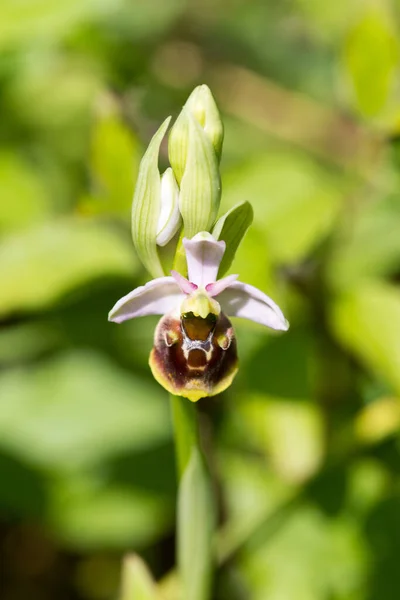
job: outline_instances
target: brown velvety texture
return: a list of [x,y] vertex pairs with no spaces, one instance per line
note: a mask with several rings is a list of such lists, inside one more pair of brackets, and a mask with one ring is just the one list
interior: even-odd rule
[[161,319],[156,329],[154,346],[150,358],[150,364],[153,374],[157,381],[171,393],[187,397],[194,402],[204,396],[214,395],[221,392],[229,386],[237,372],[238,364],[236,339],[232,325],[228,318],[222,313],[217,317],[209,315],[205,320],[190,313],[179,318],[167,315]]

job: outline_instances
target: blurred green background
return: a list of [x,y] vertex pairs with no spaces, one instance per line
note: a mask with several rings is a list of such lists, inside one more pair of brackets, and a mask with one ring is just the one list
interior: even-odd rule
[[277,335],[252,324],[237,322],[241,370],[231,389],[219,398],[200,401],[201,423],[220,505],[220,526],[217,537],[218,567],[213,600],[398,600],[400,596],[400,74],[399,2],[360,0],[218,0],[0,0],[0,556],[4,574],[1,597],[5,600],[111,600],[117,597],[121,557],[129,550],[141,553],[158,579],[165,577],[174,564],[175,468],[167,394],[152,380],[147,364],[156,319],[143,318],[118,326],[107,323],[107,313],[117,299],[147,278],[134,254],[129,231],[130,202],[140,158],[152,134],[167,115],[175,117],[195,84],[209,84],[223,115],[226,131],[222,168],[223,196],[221,211],[244,199],[252,202],[256,217],[231,270],[266,291],[282,306],[292,325],[287,335]]

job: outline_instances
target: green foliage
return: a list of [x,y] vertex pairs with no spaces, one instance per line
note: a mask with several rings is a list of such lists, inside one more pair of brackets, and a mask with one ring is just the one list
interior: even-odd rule
[[[399,554],[400,311],[399,82],[399,2],[317,1],[313,0],[210,2],[101,0],[2,0],[0,10],[0,391],[0,551],[5,567],[4,598],[108,600],[183,600],[176,572],[174,527],[177,491],[170,405],[161,388],[151,380],[147,362],[157,319],[143,318],[119,326],[107,323],[107,313],[118,298],[147,280],[131,242],[129,213],[141,155],[165,115],[172,114],[174,122],[191,90],[203,82],[211,88],[226,127],[221,165],[222,195],[216,232],[224,239],[239,210],[255,216],[236,253],[232,250],[222,268],[265,291],[283,308],[292,326],[284,337],[238,320],[234,323],[241,366],[233,386],[221,396],[198,403],[204,452],[218,500],[217,533],[212,541],[210,532],[215,515],[203,461],[192,449],[191,404],[179,405],[174,417],[188,426],[180,449],[181,481],[179,558],[194,597],[201,598],[210,586],[210,563],[215,560],[212,600],[390,600],[400,597]],[[158,138],[156,175],[167,167],[167,142]],[[120,589],[115,571],[125,553],[134,553],[125,563],[126,586]],[[246,227],[230,237],[234,250]],[[171,249],[166,246],[158,255],[162,265]],[[105,586],[109,571],[104,565],[113,565],[114,579]]]
[[16,450],[32,463],[44,467],[67,471],[96,463],[127,449],[143,448],[163,442],[169,435],[168,410],[161,391],[154,391],[152,387],[119,370],[108,361],[92,353],[76,353],[57,358],[38,369],[21,371],[17,370],[2,374],[0,426],[3,447]]
[[371,281],[371,282],[361,285],[336,299],[333,305],[333,327],[339,340],[350,347],[357,357],[366,362],[368,366],[384,376],[398,395],[400,391],[400,372],[398,368],[400,357],[400,340],[397,334],[400,323],[400,291],[397,287],[384,283]]
[[346,182],[330,175],[327,171],[303,156],[293,153],[277,152],[272,155],[268,154],[257,156],[249,162],[244,161],[240,168],[236,167],[226,174],[224,181],[224,197],[226,205],[232,205],[241,200],[248,199],[254,208],[254,226],[262,228],[271,253],[278,262],[291,262],[298,261],[306,257],[308,252],[333,228],[336,217],[344,197]]
[[72,218],[48,223],[39,228],[33,228],[23,233],[6,237],[0,245],[0,269],[4,288],[0,300],[0,314],[6,316],[17,312],[33,310],[51,306],[66,294],[74,290],[80,285],[89,284],[102,277],[133,275],[138,265],[132,253],[129,242],[120,237],[117,233],[103,224]]
[[384,8],[385,3],[373,2],[367,5],[365,11],[350,30],[344,50],[344,56],[345,64],[352,82],[357,105],[361,113],[366,116],[376,116],[385,106],[394,83],[394,78],[399,65],[399,45],[391,17]]
[[139,164],[139,153],[138,142],[127,127],[116,115],[112,114],[98,117],[93,130],[91,165],[95,185],[99,198],[91,201],[92,209],[99,209],[103,212],[121,212],[126,216],[129,212],[131,207],[134,188],[134,183],[137,179]]
[[3,200],[0,212],[0,231],[5,232],[18,228],[22,228],[27,225],[44,220],[50,211],[50,199],[41,179],[29,165],[16,155],[3,151],[0,155],[0,177],[2,184],[2,192]]
[[155,585],[145,563],[137,556],[127,556],[124,563],[122,578],[122,588],[120,596],[121,600],[157,600],[158,597]]

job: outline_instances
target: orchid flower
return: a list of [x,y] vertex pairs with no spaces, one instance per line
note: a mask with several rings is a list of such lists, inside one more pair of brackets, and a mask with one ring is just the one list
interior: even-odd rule
[[202,397],[215,395],[226,389],[231,383],[238,369],[238,363],[235,334],[229,317],[239,317],[251,320],[273,329],[286,331],[289,326],[280,308],[266,295],[258,289],[237,280],[238,275],[229,275],[217,281],[218,270],[226,247],[225,241],[217,241],[209,232],[200,232],[191,239],[184,238],[183,243],[187,259],[188,279],[175,271],[171,271],[171,276],[159,277],[132,291],[117,302],[109,314],[109,320],[118,323],[137,317],[152,315],[163,315],[155,330],[154,345],[150,357],[150,365],[154,378],[170,393],[186,397],[195,402]]

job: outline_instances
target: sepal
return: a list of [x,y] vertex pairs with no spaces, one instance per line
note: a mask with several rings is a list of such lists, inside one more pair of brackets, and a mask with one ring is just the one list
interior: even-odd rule
[[139,258],[145,267],[153,277],[162,277],[164,273],[158,254],[156,242],[159,216],[161,207],[161,180],[158,168],[158,158],[160,145],[169,125],[170,117],[168,117],[154,135],[140,164],[139,172],[134,194],[132,208],[132,221],[131,226],[133,242]]
[[230,268],[234,259],[237,250],[247,230],[253,222],[253,209],[248,200],[238,204],[217,220],[212,232],[213,236],[216,240],[223,240],[226,244],[226,249],[219,268],[218,277],[222,277]]

